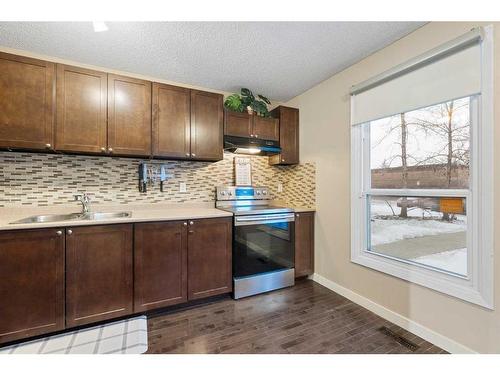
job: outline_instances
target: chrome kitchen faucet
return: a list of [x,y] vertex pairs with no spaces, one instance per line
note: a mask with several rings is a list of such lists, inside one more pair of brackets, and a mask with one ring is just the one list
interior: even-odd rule
[[89,194],[85,193],[81,193],[83,194],[75,194],[74,197],[74,201],[78,201],[81,202],[82,206],[82,214],[85,214],[89,212],[90,210],[90,204],[91,200]]

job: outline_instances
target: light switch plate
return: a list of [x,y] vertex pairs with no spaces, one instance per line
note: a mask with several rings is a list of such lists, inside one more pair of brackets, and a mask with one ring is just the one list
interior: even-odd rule
[[179,192],[183,193],[187,192],[187,187],[185,182],[181,182],[179,185]]
[[282,183],[278,183],[277,185],[277,189],[278,193],[284,192],[283,191],[283,185]]

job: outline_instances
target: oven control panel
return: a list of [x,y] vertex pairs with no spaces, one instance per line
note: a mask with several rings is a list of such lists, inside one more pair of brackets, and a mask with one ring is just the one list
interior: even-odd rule
[[216,190],[216,198],[218,201],[225,200],[248,200],[267,199],[271,199],[270,190],[266,187],[237,186],[219,186]]

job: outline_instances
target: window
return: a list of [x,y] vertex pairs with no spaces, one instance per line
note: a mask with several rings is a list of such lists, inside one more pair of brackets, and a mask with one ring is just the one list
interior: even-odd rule
[[[373,121],[368,125],[369,135],[370,180],[368,192],[372,189],[391,189],[391,195],[368,193],[369,229],[367,249],[372,252],[467,277],[467,238],[466,198],[469,194],[470,134],[471,120],[470,111],[472,98],[468,97]],[[407,196],[403,190],[408,189],[427,189],[426,196]],[[442,196],[443,192],[449,193],[446,197]],[[458,194],[453,189],[461,189]]]
[[[352,176],[351,257],[352,261],[487,307],[492,307],[492,149],[491,32],[487,27],[484,32],[476,30],[442,47],[442,58],[434,49],[428,63],[422,64],[426,57],[417,57],[418,64],[410,62],[397,68],[395,73],[384,73],[381,79],[370,79],[360,93],[353,89],[352,104]],[[475,32],[483,37],[473,40]],[[461,80],[454,88],[448,87]],[[456,72],[470,72],[462,75]]]
[[471,108],[471,98],[467,97],[392,116],[371,122],[369,127],[370,135],[370,148],[371,188],[462,189],[468,189],[469,183]]

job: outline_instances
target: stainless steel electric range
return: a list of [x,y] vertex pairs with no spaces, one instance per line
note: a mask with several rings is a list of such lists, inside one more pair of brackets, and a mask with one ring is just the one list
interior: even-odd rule
[[252,187],[222,186],[217,188],[217,194],[216,207],[233,213],[233,270],[234,290],[233,294],[235,299],[294,285],[294,211],[290,208],[272,205],[269,189],[265,187]]

